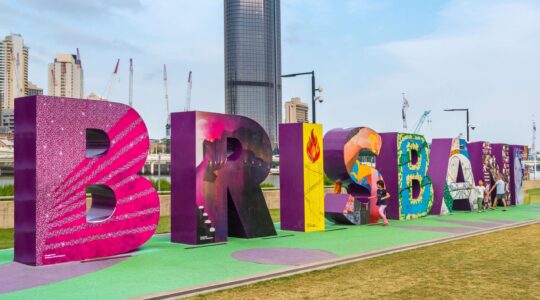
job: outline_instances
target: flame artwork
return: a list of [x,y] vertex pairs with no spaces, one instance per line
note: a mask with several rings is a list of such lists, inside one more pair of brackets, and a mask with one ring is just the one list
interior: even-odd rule
[[308,141],[306,149],[307,155],[309,159],[312,163],[314,163],[319,159],[320,155],[320,148],[317,137],[314,133],[314,131],[312,128],[311,132],[310,137]]

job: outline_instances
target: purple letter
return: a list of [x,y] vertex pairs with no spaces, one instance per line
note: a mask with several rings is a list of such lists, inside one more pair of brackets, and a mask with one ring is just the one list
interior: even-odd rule
[[171,166],[172,191],[171,196],[171,238],[173,242],[193,244],[200,244],[226,241],[228,236],[251,238],[268,236],[276,234],[260,185],[268,175],[271,165],[272,151],[268,135],[258,123],[245,117],[203,112],[172,113]]

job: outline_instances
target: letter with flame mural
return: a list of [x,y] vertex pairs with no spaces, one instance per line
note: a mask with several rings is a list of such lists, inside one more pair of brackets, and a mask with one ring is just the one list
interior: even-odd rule
[[173,242],[192,244],[201,244],[227,241],[227,236],[250,238],[269,236],[276,234],[260,185],[268,175],[271,166],[272,150],[268,135],[258,123],[246,117],[194,111],[190,112],[175,113],[171,115],[172,126],[171,147],[171,238]]
[[[40,96],[34,96],[16,99],[15,120],[17,127],[15,139],[15,260],[24,264],[41,265],[103,257],[129,252],[145,243],[155,231],[159,217],[159,201],[157,193],[149,181],[137,175],[146,160],[149,144],[147,129],[143,121],[134,109],[122,104],[110,102]],[[87,211],[86,190],[92,194],[91,206]]]
[[370,128],[364,127],[343,129],[334,129],[326,133],[324,139],[325,147],[324,151],[325,161],[324,169],[327,176],[341,185],[347,190],[348,194],[326,194],[325,199],[325,214],[327,218],[337,223],[352,224],[359,224],[376,223],[380,217],[376,203],[376,182],[382,178],[381,174],[375,167],[375,157],[379,155],[382,144],[380,135]]
[[307,232],[324,230],[324,177],[322,131],[322,125],[307,123],[279,124],[280,154],[280,199],[281,229]]
[[463,139],[456,138],[452,139],[433,139],[432,141],[430,157],[431,165],[428,171],[428,175],[432,180],[434,191],[434,202],[430,214],[441,215],[445,215],[450,213],[455,209],[460,210],[470,210],[477,209],[476,193],[474,189],[475,182],[467,148],[467,142]]
[[429,148],[425,139],[422,135],[402,133],[381,133],[383,144],[381,151],[380,161],[377,165],[378,169],[384,174],[388,192],[392,195],[389,201],[387,212],[388,218],[401,220],[421,217],[427,215],[431,209],[433,204],[433,189],[430,177],[427,174],[430,159]]

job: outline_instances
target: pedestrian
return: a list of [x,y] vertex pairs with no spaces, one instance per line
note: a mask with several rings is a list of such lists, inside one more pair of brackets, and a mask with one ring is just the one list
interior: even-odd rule
[[485,205],[487,205],[485,201],[486,199],[487,194],[486,191],[486,187],[484,184],[483,178],[478,181],[478,185],[476,186],[477,204],[477,212],[480,212],[485,211]]
[[493,202],[492,208],[490,209],[495,210],[497,207],[499,199],[500,200],[502,200],[504,206],[503,211],[507,211],[506,195],[508,191],[508,187],[507,183],[503,180],[503,176],[500,172],[497,177],[498,179],[490,190],[489,193],[491,196],[491,192],[496,188],[496,196]]
[[388,199],[390,198],[390,194],[386,191],[385,186],[385,184],[383,180],[378,180],[377,183],[377,196],[373,196],[373,197],[377,197],[377,200],[376,205],[379,206],[379,213],[382,218],[383,218],[383,222],[382,225],[384,226],[388,226],[389,224],[388,220],[386,216],[386,208],[388,204]]

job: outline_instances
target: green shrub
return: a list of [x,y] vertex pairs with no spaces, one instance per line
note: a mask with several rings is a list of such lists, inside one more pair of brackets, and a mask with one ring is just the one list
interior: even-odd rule
[[334,181],[333,181],[325,175],[324,176],[324,185],[326,186],[330,185],[334,185]]
[[0,196],[13,196],[14,194],[14,185],[12,184],[6,184],[8,185],[0,186]]

